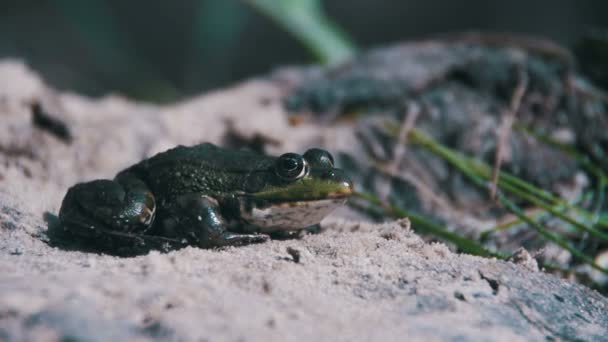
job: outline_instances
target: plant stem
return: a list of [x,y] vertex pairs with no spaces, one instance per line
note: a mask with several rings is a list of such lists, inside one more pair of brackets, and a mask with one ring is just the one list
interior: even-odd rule
[[[522,124],[515,124],[513,128],[524,132],[542,142],[555,147],[566,153],[578,161],[582,167],[597,178],[597,185],[596,194],[597,198],[596,203],[596,208],[592,214],[591,221],[595,224],[600,222],[599,213],[603,205],[605,196],[606,189],[608,185],[608,176],[604,170],[593,162],[587,155],[581,153],[573,146],[559,141],[545,134],[536,131]],[[604,227],[607,224],[603,223]]]
[[328,64],[333,64],[343,62],[351,57],[355,54],[356,50],[355,46],[343,31],[324,14],[320,0],[243,0],[254,8],[274,21],[285,30],[290,33],[306,47],[310,51],[311,51],[320,62]]
[[504,256],[498,253],[492,252],[474,240],[462,236],[450,231],[446,228],[438,224],[434,223],[423,217],[408,211],[393,204],[388,204],[384,203],[375,195],[368,193],[357,192],[355,196],[365,200],[372,205],[380,207],[384,210],[386,215],[395,218],[401,218],[408,217],[412,223],[412,227],[416,230],[426,232],[440,239],[453,243],[460,251],[471,254],[488,257],[504,258]]
[[[421,145],[449,162],[472,180],[477,185],[483,188],[486,188],[486,180],[490,178],[491,172],[482,172],[485,168],[478,168],[471,167],[470,159],[438,143],[426,134],[418,130],[414,129],[410,131],[410,138],[413,142]],[[588,256],[583,252],[571,246],[568,242],[558,235],[549,231],[526,215],[523,210],[510,200],[500,190],[497,194],[498,201],[523,221],[527,223],[533,228],[542,236],[563,248],[590,265],[608,275],[608,270],[596,264],[591,257]],[[538,204],[542,204],[543,208],[561,218],[565,217],[541,201],[534,199]],[[507,188],[519,195],[525,194],[525,192],[520,191],[512,185],[508,185]],[[585,230],[591,232],[598,233],[603,238],[605,234],[589,227],[585,227]],[[577,227],[585,226],[570,218],[567,221],[575,221]],[[503,187],[505,187],[505,182],[499,183]],[[534,196],[526,195],[528,199]]]

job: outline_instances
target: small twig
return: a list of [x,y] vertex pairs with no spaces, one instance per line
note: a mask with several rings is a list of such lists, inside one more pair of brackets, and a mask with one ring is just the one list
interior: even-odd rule
[[[391,175],[398,174],[401,164],[407,152],[407,141],[409,133],[414,127],[414,125],[420,113],[420,106],[415,102],[409,102],[407,105],[407,109],[400,127],[396,142],[394,148],[393,156],[384,169],[385,169],[387,173]],[[385,191],[380,191],[381,198],[386,199],[390,190],[388,189],[382,189]]]
[[454,222],[458,222],[458,224],[469,223],[473,222],[478,226],[482,226],[482,222],[472,217],[468,217],[465,213],[453,208],[448,202],[448,200],[437,193],[427,184],[418,177],[409,172],[392,172],[389,170],[378,165],[374,165],[374,169],[382,173],[395,179],[398,179],[413,185],[419,193],[422,200],[426,200],[438,208]]
[[[469,179],[482,188],[489,186],[486,181],[490,175],[489,166],[472,159],[467,158],[456,152],[442,145],[435,142],[431,137],[420,131],[414,129],[410,134],[411,143],[417,143],[443,158],[466,175]],[[570,245],[568,241],[563,239],[562,236],[548,230],[525,214],[525,213],[520,207],[510,200],[501,191],[497,191],[497,198],[504,207],[537,231],[541,235],[569,252],[594,268],[595,268],[608,275],[608,269],[602,267],[595,263],[592,257],[588,256],[582,251]],[[501,190],[505,190],[542,208],[564,221],[573,224],[576,228],[590,233],[597,237],[608,241],[608,234],[580,223],[572,218],[557,211],[545,202],[526,192],[522,191],[512,184],[503,180],[500,184]],[[476,162],[484,167],[475,166]],[[500,176],[499,181],[504,177]]]
[[[440,156],[458,169],[463,170],[473,171],[481,175],[488,180],[491,178],[492,167],[483,162],[471,157],[466,157],[461,153],[458,152],[438,143],[428,135],[414,128],[410,133],[410,144],[417,144]],[[534,202],[543,201],[542,207],[547,210],[548,205],[558,205],[573,211],[587,218],[593,217],[592,213],[576,205],[570,203],[564,199],[517,177],[507,172],[501,172],[498,181],[499,185],[504,184],[504,186],[509,188],[511,193],[517,196],[536,197]],[[600,218],[597,224],[601,227],[608,228],[608,220]],[[397,127],[389,127],[393,136],[397,136]],[[516,122],[513,127],[519,127]]]
[[503,161],[505,149],[512,130],[513,123],[521,105],[522,100],[527,88],[528,78],[527,74],[520,69],[518,74],[519,81],[513,93],[510,104],[509,109],[504,113],[502,122],[497,135],[497,147],[491,181],[489,188],[490,190],[490,197],[494,200],[496,199],[497,185],[500,173],[500,169]]
[[409,102],[407,106],[407,111],[404,118],[403,122],[400,128],[398,137],[393,156],[393,160],[386,168],[391,172],[397,172],[402,161],[407,152],[407,140],[409,133],[412,129],[420,113],[420,109],[418,104],[414,102]]
[[430,202],[436,205],[442,209],[447,211],[451,210],[451,209],[447,201],[438,194],[435,193],[431,188],[431,187],[420,180],[412,174],[408,172],[395,172],[390,170],[386,167],[383,167],[379,165],[373,165],[374,169],[391,178],[398,179],[411,184],[423,195],[423,198],[428,198]]
[[361,126],[356,132],[357,137],[360,139],[364,148],[368,154],[370,158],[375,161],[387,163],[390,157],[386,155],[384,147],[381,142],[377,137],[377,130],[379,125],[376,118],[370,118],[366,118],[367,124]]

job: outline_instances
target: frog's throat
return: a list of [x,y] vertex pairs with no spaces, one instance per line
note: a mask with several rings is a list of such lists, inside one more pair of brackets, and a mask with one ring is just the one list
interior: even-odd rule
[[345,203],[345,198],[329,199],[300,201],[277,203],[262,203],[256,202],[242,203],[240,207],[240,213],[241,219],[250,224],[258,227],[261,232],[291,231],[303,229],[319,223],[329,214],[335,209]]

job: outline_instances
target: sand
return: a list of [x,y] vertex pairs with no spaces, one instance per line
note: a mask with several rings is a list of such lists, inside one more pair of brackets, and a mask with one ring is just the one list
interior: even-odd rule
[[[247,139],[257,137],[274,142],[269,152],[302,151],[314,144],[338,148],[352,138],[340,127],[290,126],[280,103],[281,90],[266,79],[256,79],[167,106],[132,102],[116,95],[95,99],[50,89],[38,75],[18,61],[0,60],[0,341],[81,340],[276,341],[307,340],[332,341],[475,340],[608,340],[608,299],[592,290],[534,269],[533,260],[519,264],[453,253],[444,244],[425,243],[406,220],[376,225],[342,209],[324,221],[322,233],[243,247],[209,251],[192,247],[164,254],[156,252],[130,259],[61,249],[47,245],[43,211],[57,212],[66,188],[78,181],[112,177],[124,167],[177,144],[189,145],[205,141],[224,144],[229,137]],[[70,143],[32,124],[31,101],[40,101],[49,115],[65,123],[73,136]]]

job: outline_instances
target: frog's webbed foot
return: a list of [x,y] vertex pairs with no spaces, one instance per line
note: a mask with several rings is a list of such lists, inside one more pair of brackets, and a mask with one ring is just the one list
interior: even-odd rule
[[[175,229],[179,231],[179,235],[186,235],[192,241],[199,246],[205,248],[246,245],[256,243],[261,243],[269,240],[269,236],[262,234],[241,234],[228,231],[226,222],[221,214],[218,202],[213,198],[196,193],[181,195],[176,202],[176,207],[175,215],[179,218],[179,222],[176,227],[168,229]],[[165,226],[165,231],[169,228]]]
[[107,180],[97,180],[85,183],[80,183],[70,188],[63,201],[59,214],[59,224],[52,229],[49,225],[49,234],[52,239],[68,240],[72,243],[82,244],[84,248],[97,249],[116,254],[120,248],[148,249],[148,245],[157,243],[164,244],[156,239],[148,239],[141,234],[152,225],[155,214],[155,203],[154,198],[144,182],[131,175],[126,174],[118,177],[115,181]]

